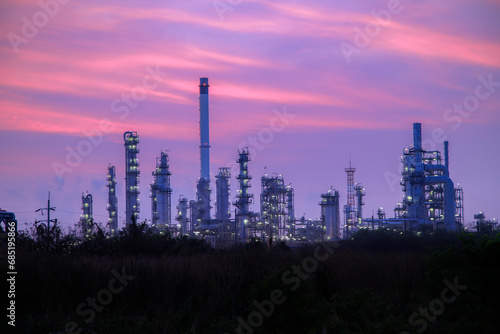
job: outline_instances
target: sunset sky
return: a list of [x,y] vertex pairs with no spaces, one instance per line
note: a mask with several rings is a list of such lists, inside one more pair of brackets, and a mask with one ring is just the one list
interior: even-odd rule
[[[398,1],[324,0],[207,0],[189,1],[115,0],[86,1],[50,0],[3,0],[0,4],[0,128],[0,208],[16,213],[20,226],[44,218],[34,210],[46,206],[49,189],[56,212],[52,215],[67,227],[77,222],[81,213],[81,194],[88,191],[94,196],[94,215],[97,221],[107,222],[105,181],[108,164],[116,165],[121,228],[125,209],[123,132],[138,131],[139,138],[141,220],[151,218],[149,190],[156,159],[164,149],[170,152],[173,217],[180,193],[193,200],[199,171],[199,137],[198,86],[200,77],[210,78],[211,175],[236,160],[238,149],[248,145],[254,152],[249,168],[255,201],[251,209],[258,211],[261,175],[278,173],[295,188],[296,217],[320,218],[319,197],[332,186],[340,191],[342,207],[346,202],[346,172],[350,157],[356,170],[355,181],[366,187],[365,218],[382,205],[390,218],[403,193],[398,183],[402,150],[412,144],[412,122],[422,122],[424,148],[442,150],[443,137],[450,141],[450,177],[464,188],[466,224],[471,222],[474,214],[483,210],[488,218],[499,217],[500,167],[500,0],[404,0]],[[67,163],[68,154],[78,150],[87,154]],[[238,187],[233,176],[231,192],[233,197]],[[215,196],[215,177],[211,184]]]

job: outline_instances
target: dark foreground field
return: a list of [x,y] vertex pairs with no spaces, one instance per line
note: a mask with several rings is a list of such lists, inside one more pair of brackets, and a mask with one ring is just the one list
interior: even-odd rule
[[[353,241],[291,248],[279,243],[269,252],[267,245],[255,242],[226,250],[214,250],[201,241],[150,235],[139,229],[123,233],[119,238],[107,239],[98,234],[93,240],[78,244],[69,237],[59,236],[57,243],[42,236],[20,237],[18,241],[16,295],[17,315],[15,332],[24,333],[402,333],[498,333],[500,316],[500,235],[480,237],[470,234],[415,237],[392,232],[360,232]],[[1,266],[6,273],[6,258],[2,250]],[[9,332],[4,318],[1,331]],[[2,291],[8,291],[3,279]]]

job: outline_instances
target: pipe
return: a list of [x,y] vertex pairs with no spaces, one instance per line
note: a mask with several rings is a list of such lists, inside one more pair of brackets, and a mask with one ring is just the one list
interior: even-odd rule
[[448,141],[444,141],[444,160],[445,165],[449,172],[449,158],[448,145]]
[[[449,177],[445,176],[429,176],[425,177],[425,184],[434,184],[443,183],[445,192],[444,201],[445,210],[444,214],[445,218],[445,227],[447,231],[456,231],[455,216],[455,197],[454,186],[453,182]],[[436,166],[441,166],[440,164]]]
[[422,151],[422,144],[421,127],[421,123],[413,123],[413,144],[415,151]]

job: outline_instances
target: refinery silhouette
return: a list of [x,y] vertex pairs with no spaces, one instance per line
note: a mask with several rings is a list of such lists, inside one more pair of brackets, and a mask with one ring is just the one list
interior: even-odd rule
[[[151,220],[146,222],[154,233],[204,238],[214,246],[221,246],[248,242],[256,239],[264,241],[279,240],[291,245],[312,242],[347,239],[360,229],[374,230],[389,229],[401,231],[428,232],[439,230],[455,232],[464,230],[464,214],[463,189],[452,181],[449,170],[448,141],[443,141],[443,152],[423,150],[421,123],[413,123],[413,143],[403,150],[401,179],[402,201],[395,205],[393,217],[389,217],[381,206],[375,214],[369,217],[363,215],[365,190],[361,184],[355,182],[355,168],[350,164],[345,170],[347,177],[347,192],[345,196],[345,206],[341,207],[341,193],[332,187],[318,196],[319,202],[320,219],[310,219],[296,216],[294,206],[294,190],[281,174],[263,175],[260,179],[260,212],[251,211],[250,206],[255,200],[251,187],[257,185],[251,174],[251,160],[248,148],[239,149],[234,155],[238,170],[235,176],[238,183],[235,201],[231,203],[230,192],[231,167],[221,166],[215,176],[215,201],[212,201],[212,181],[210,173],[209,78],[199,78],[200,176],[196,183],[196,196],[193,200],[181,195],[176,206],[177,211],[173,220],[171,177],[168,152],[162,151],[156,161],[156,168],[152,173],[154,179],[150,186]],[[125,216],[124,227],[141,223],[139,196],[140,192],[139,135],[136,131],[126,131],[123,136],[125,153]],[[110,234],[117,234],[120,229],[118,201],[116,190],[118,172],[110,161],[106,182],[108,202],[106,206],[109,215],[107,229]],[[81,233],[90,235],[94,230],[93,199],[91,192],[82,193],[82,213],[80,221]],[[47,226],[50,226],[50,197],[47,207]],[[481,223],[487,222],[483,213],[475,216]],[[16,220],[12,215],[7,220]]]

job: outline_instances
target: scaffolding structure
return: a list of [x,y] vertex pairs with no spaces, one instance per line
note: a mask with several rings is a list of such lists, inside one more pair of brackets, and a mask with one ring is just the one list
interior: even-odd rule
[[238,158],[236,162],[239,164],[239,173],[236,178],[239,183],[239,189],[237,195],[236,194],[237,199],[234,203],[237,209],[235,214],[239,233],[239,240],[242,242],[247,242],[249,237],[250,220],[251,214],[250,209],[250,205],[253,201],[253,194],[249,194],[250,183],[251,177],[248,172],[248,163],[250,160],[248,148],[238,150]]
[[355,205],[355,191],[354,174],[356,169],[352,167],[350,163],[348,168],[345,168],[345,172],[347,173],[347,205],[344,206],[344,238],[350,238],[353,233],[357,231],[357,217]]
[[261,208],[261,222],[263,225],[264,233],[263,237],[266,239],[271,238],[274,240],[285,240],[292,237],[292,232],[291,225],[288,221],[288,214],[287,210],[288,206],[288,190],[281,175],[270,177],[266,174],[261,179],[261,194],[260,198]]
[[152,224],[157,227],[161,231],[166,231],[171,225],[171,198],[172,190],[170,186],[170,179],[171,173],[169,169],[168,156],[167,152],[161,152],[161,156],[157,158],[155,171],[152,174],[155,180],[150,184],[151,194],[151,206]]
[[108,226],[112,234],[115,234],[118,230],[118,214],[117,216],[118,208],[118,200],[116,194],[116,183],[117,185],[116,176],[116,171],[115,167],[110,164],[108,167],[108,172],[106,180],[107,182],[106,186],[108,189],[108,200],[107,209],[109,218],[108,219]]
[[128,131],[124,133],[125,159],[125,169],[126,178],[125,176],[126,186],[126,224],[127,226],[133,223],[137,223],[139,219],[140,206],[139,197],[140,192],[139,187],[139,177],[140,173],[139,168],[139,162],[137,156],[139,152],[137,146],[139,142],[139,137],[137,132]]

